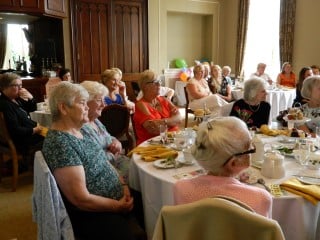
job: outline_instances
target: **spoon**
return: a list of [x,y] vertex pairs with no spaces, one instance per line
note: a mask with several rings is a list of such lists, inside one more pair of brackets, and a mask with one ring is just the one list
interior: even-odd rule
[[259,178],[257,181],[257,183],[258,183],[264,186],[264,187],[269,193],[271,191],[269,187],[265,184],[265,180],[263,178]]

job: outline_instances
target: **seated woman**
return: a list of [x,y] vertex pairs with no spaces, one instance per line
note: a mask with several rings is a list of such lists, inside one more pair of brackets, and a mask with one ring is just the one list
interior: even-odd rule
[[[232,100],[231,85],[231,79],[223,76],[222,73],[221,67],[218,65],[212,65],[211,68],[211,77],[208,81],[209,85],[209,87],[212,93],[216,94],[223,99],[228,102],[231,102]],[[227,80],[230,79],[230,81]]]
[[95,81],[84,81],[80,84],[89,92],[89,99],[87,103],[89,108],[88,113],[89,122],[84,124],[81,130],[82,134],[86,137],[90,137],[94,141],[101,145],[101,146],[105,151],[107,158],[111,163],[118,171],[123,178],[126,183],[128,179],[129,162],[131,160],[127,157],[121,154],[122,150],[121,142],[114,137],[110,135],[103,124],[97,118],[101,116],[101,112],[105,106],[104,102],[104,98],[108,93],[108,89],[102,84]]
[[157,75],[151,70],[146,70],[141,74],[140,83],[139,81],[140,87],[143,93],[143,98],[136,102],[135,112],[133,117],[134,121],[134,125],[136,132],[137,138],[137,144],[139,144],[146,140],[151,138],[160,134],[159,126],[164,124],[168,126],[168,131],[174,131],[178,130],[178,125],[181,124],[182,119],[179,110],[169,101],[166,98],[159,96],[161,82]]
[[[54,176],[61,191],[67,211],[69,215],[75,235],[81,239],[105,239],[107,235],[111,239],[145,239],[145,234],[132,219],[133,199],[131,196],[127,185],[122,182],[116,171],[107,159],[106,155],[100,144],[90,138],[85,137],[81,131],[83,124],[89,121],[88,116],[88,111],[87,100],[89,96],[88,92],[80,85],[67,82],[62,82],[53,89],[52,94],[49,100],[49,104],[52,116],[52,127],[45,138],[42,151],[48,165]],[[138,234],[132,231],[133,227],[140,230]]]
[[301,95],[301,91],[304,80],[308,77],[313,75],[312,70],[310,67],[304,67],[300,70],[299,75],[298,83],[296,85],[296,97],[293,102],[292,106],[295,107],[299,107],[303,104],[307,102],[307,99],[304,99]]
[[73,82],[71,76],[70,69],[64,68],[63,68],[58,71],[58,77],[50,77],[45,86],[46,90],[46,94],[49,98],[52,90],[55,86],[63,81]]
[[36,110],[36,102],[30,92],[26,89],[22,87],[22,81],[19,75],[11,73],[5,73],[0,75],[0,111],[3,112],[9,133],[18,151],[23,154],[27,154],[31,148],[35,150],[41,149],[43,140],[44,138],[40,134],[43,128],[36,122],[31,119],[29,113]]
[[298,126],[298,128],[310,134],[314,137],[316,137],[316,127],[320,127],[320,77],[319,75],[315,75],[309,77],[304,80],[301,91],[301,94],[303,98],[307,99],[306,103],[302,105],[301,109],[305,117],[310,118],[311,120],[302,125]]
[[134,111],[134,103],[128,100],[128,96],[126,94],[126,88],[124,83],[121,83],[121,76],[118,70],[114,69],[107,69],[102,73],[101,78],[101,82],[108,88],[109,92],[109,93],[104,99],[104,101],[106,105],[115,104],[126,105],[133,113]]
[[252,127],[256,127],[260,128],[261,125],[269,123],[269,118],[271,106],[266,100],[267,93],[266,90],[266,85],[264,80],[256,77],[257,78],[252,78],[244,82],[244,95],[243,99],[240,99],[235,102],[230,113],[230,116],[234,116],[239,118],[245,122],[249,128]]
[[205,198],[220,195],[234,198],[248,205],[257,213],[267,217],[271,217],[272,199],[271,195],[264,189],[242,183],[235,178],[239,173],[250,166],[250,154],[255,152],[251,137],[247,127],[245,123],[239,119],[234,117],[218,117],[210,121],[201,124],[198,131],[195,143],[191,149],[192,154],[197,161],[204,169],[208,171],[207,175],[202,175],[191,179],[177,181],[174,187],[174,199],[176,204],[183,204],[193,202]]
[[205,105],[212,112],[216,113],[220,113],[220,110],[221,106],[225,105],[228,103],[216,94],[212,94],[208,85],[207,81],[203,78],[204,68],[202,65],[196,65],[193,70],[194,72],[194,77],[188,81],[187,86],[186,84],[186,89],[188,93],[189,101],[190,101],[189,106],[192,110],[201,109],[203,109]]
[[296,84],[296,77],[295,73],[292,72],[292,67],[290,63],[288,62],[286,62],[282,65],[282,69],[281,73],[278,74],[277,79],[277,85],[288,87],[295,88]]

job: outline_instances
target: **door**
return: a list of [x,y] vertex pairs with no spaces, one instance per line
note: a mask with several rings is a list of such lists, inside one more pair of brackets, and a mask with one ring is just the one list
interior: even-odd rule
[[72,34],[74,37],[73,59],[74,63],[75,77],[79,82],[86,80],[100,80],[100,75],[106,68],[117,67],[121,69],[126,77],[132,73],[140,72],[147,68],[148,59],[147,16],[147,0],[129,0],[125,1],[111,0],[95,0],[93,1],[85,0],[74,1],[70,2],[74,5],[73,10],[74,21],[72,23]]

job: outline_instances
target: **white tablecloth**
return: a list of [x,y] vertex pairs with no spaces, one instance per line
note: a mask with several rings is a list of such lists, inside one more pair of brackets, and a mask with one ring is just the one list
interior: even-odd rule
[[39,124],[48,128],[50,128],[52,123],[51,114],[52,113],[43,110],[39,110],[39,111],[30,112],[30,116],[32,120],[38,122]]
[[[188,173],[202,168],[197,165],[187,166],[176,169],[158,169],[153,166],[153,163],[141,161],[139,155],[133,155],[130,168],[130,186],[137,190],[141,191],[143,199],[145,221],[148,238],[151,239],[157,218],[163,205],[174,205],[173,186],[177,179],[172,176],[184,173]],[[291,240],[316,240],[320,239],[320,203],[315,206],[308,201],[299,196],[288,193],[287,195],[278,198],[274,197],[273,202],[273,219],[278,221],[285,235],[286,239]],[[293,158],[286,158],[285,162],[286,174],[286,178],[276,180],[264,178],[267,183],[280,183],[290,176],[299,172],[301,168]],[[253,173],[260,177],[260,171],[254,168],[250,168]]]
[[[292,106],[293,100],[295,99],[296,95],[296,91],[295,89],[292,89],[288,90],[267,90],[267,96],[266,100],[270,103],[271,107],[269,123],[273,120],[278,116],[280,111],[287,109]],[[243,90],[237,89],[232,91],[233,98],[237,100],[243,98]]]

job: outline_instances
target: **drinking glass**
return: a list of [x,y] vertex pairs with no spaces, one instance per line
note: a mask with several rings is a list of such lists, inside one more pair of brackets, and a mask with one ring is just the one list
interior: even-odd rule
[[298,144],[298,150],[295,155],[296,158],[302,166],[306,165],[310,155],[311,148],[311,144],[308,142],[301,142],[299,143]]
[[316,132],[315,130],[317,142],[317,147],[320,148],[320,127],[316,127]]
[[167,125],[163,124],[162,124],[159,126],[160,138],[161,143],[166,144],[167,142],[167,137],[168,139],[167,132]]

